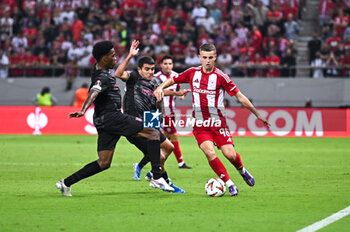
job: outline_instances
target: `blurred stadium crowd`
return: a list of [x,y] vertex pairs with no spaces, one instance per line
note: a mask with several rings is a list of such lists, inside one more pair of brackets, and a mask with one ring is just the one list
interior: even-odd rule
[[350,75],[349,69],[350,65],[350,27],[349,23],[350,5],[350,0],[320,0],[319,5],[319,19],[320,27],[313,34],[313,39],[308,42],[309,56],[309,63],[314,67],[318,67],[318,69],[314,69],[313,76],[315,78],[326,77],[349,77]]
[[[1,68],[0,77],[15,76],[62,76],[73,77],[77,75],[89,76],[88,67],[95,62],[91,54],[93,44],[102,40],[110,40],[114,42],[119,63],[124,59],[130,42],[134,39],[140,40],[140,56],[149,55],[159,61],[162,56],[171,55],[174,59],[175,67],[182,69],[191,66],[200,64],[197,54],[199,45],[207,42],[214,43],[218,50],[217,64],[228,74],[238,76],[257,76],[262,77],[295,76],[297,51],[294,46],[299,29],[298,22],[301,18],[301,12],[305,4],[304,0],[204,0],[200,1],[172,0],[51,0],[1,0],[0,5],[0,64],[8,65],[9,69]],[[316,67],[310,75],[316,76],[315,71],[328,75],[329,71],[321,65],[350,64],[350,30],[346,14],[350,11],[350,0],[321,0],[319,5],[320,15],[320,38],[318,34],[308,43],[310,64]],[[335,68],[336,72],[332,76],[349,75]],[[51,67],[40,69],[32,66]],[[137,60],[132,60],[130,64],[136,64]],[[230,67],[233,63],[235,68]]]

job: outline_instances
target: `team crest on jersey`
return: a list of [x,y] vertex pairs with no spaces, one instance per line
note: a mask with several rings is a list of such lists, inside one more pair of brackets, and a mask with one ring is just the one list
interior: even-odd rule
[[215,89],[216,85],[216,80],[214,80],[210,79],[208,85],[208,89]]
[[102,89],[101,85],[102,87],[102,84],[100,80],[97,80],[93,86],[92,85],[92,89],[99,91],[103,90]]

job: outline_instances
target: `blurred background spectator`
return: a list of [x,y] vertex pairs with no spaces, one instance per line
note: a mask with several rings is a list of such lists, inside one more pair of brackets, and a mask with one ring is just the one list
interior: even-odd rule
[[56,99],[50,92],[50,88],[48,87],[43,87],[40,93],[38,93],[32,101],[34,105],[39,106],[53,106],[57,104],[57,100]]
[[310,70],[310,75],[315,78],[324,77],[349,77],[348,69],[349,65],[348,57],[350,53],[348,51],[350,48],[350,30],[349,23],[350,1],[326,0],[320,0],[318,5],[319,11],[319,28],[313,34],[313,38],[308,43],[308,55],[309,61],[314,68]]
[[2,78],[3,79],[8,77],[8,69],[7,65],[9,64],[9,59],[6,54],[5,54],[3,50],[0,49],[0,78]]
[[[96,42],[107,39],[114,41],[119,64],[124,59],[132,39],[140,40],[140,55],[151,55],[156,60],[165,55],[173,55],[175,68],[181,71],[190,66],[199,64],[197,59],[198,49],[203,43],[214,43],[218,49],[219,64],[226,72],[243,76],[295,76],[296,56],[295,48],[291,47],[299,32],[300,13],[306,2],[302,0],[203,0],[190,1],[180,0],[176,1],[148,0],[61,0],[57,1],[37,0],[19,1],[8,0],[0,2],[0,48],[9,59],[9,76],[67,76],[67,91],[77,75],[88,76],[90,65],[94,63],[90,50]],[[350,48],[349,1],[321,0],[319,4],[319,28],[308,45],[310,65],[316,58],[315,53],[320,51],[320,58],[325,62],[337,66],[338,72],[331,77],[347,75],[341,66],[345,64],[345,51]],[[248,67],[256,64],[274,66],[266,70]],[[29,65],[51,68],[37,72],[30,69]],[[231,69],[232,64],[238,64],[236,70]],[[24,70],[20,70],[23,64],[28,66]],[[335,54],[330,58],[330,50]],[[137,62],[137,56],[131,63]],[[328,44],[329,48],[323,45]]]
[[324,61],[321,57],[321,56],[320,52],[316,52],[316,53],[315,57],[311,63],[312,68],[313,66],[312,73],[313,78],[323,78],[324,76],[324,68],[326,65]]
[[89,85],[87,83],[83,83],[81,87],[75,91],[75,92],[71,100],[70,105],[73,106],[78,107],[82,107],[83,105],[83,104],[88,96],[89,89]]

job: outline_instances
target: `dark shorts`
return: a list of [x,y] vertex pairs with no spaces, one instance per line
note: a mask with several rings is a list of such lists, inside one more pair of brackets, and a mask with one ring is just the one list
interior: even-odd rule
[[126,137],[130,136],[135,135],[143,129],[143,124],[142,119],[132,116],[126,114],[118,113],[108,117],[104,119],[104,122],[100,125],[95,125],[97,129],[98,135],[98,151],[114,149],[116,144],[122,135]]
[[[127,139],[130,143],[134,144],[139,150],[145,154],[147,154],[148,151],[147,146],[147,139],[142,137],[132,136],[128,136]],[[161,132],[160,133],[160,143],[162,143],[166,140],[166,136]]]

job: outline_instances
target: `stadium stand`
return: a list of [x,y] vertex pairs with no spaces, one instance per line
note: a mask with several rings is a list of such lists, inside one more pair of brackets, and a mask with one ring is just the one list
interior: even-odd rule
[[348,0],[341,1],[337,0],[322,0],[318,2],[318,12],[319,24],[315,26],[313,37],[308,42],[308,62],[314,67],[309,74],[315,78],[330,77],[350,77],[350,27],[349,23],[350,5],[350,1]]
[[[306,4],[303,0],[226,0],[180,1],[170,0],[166,1],[156,0],[59,0],[55,1],[41,0],[29,0],[25,1],[17,0],[3,0],[0,4],[0,48],[9,60],[9,76],[60,76],[65,75],[70,78],[77,75],[84,76],[89,76],[89,65],[94,63],[91,53],[91,46],[98,41],[107,39],[114,41],[119,61],[122,61],[131,40],[136,39],[141,41],[140,50],[142,55],[149,55],[158,60],[164,55],[173,55],[176,67],[182,69],[186,68],[185,59],[191,56],[191,52],[205,42],[213,42],[218,48],[218,54],[225,52],[231,57],[232,63],[237,63],[237,68],[232,68],[232,74],[240,76],[262,76],[273,77],[282,75],[287,77],[295,75],[295,67],[297,56],[295,41],[301,16],[301,11]],[[27,67],[40,66],[39,72]],[[227,68],[228,62],[222,62],[222,68]]]

